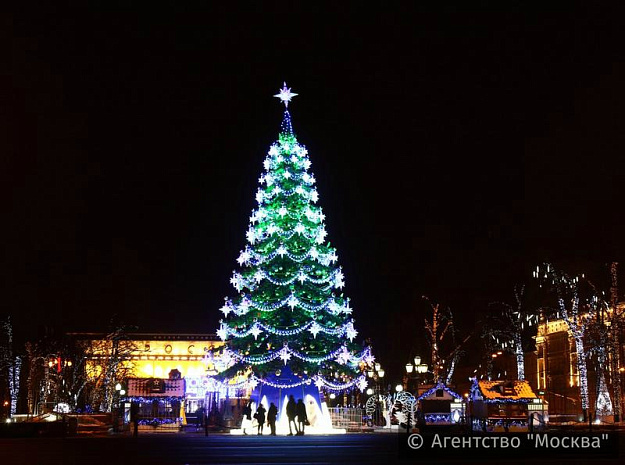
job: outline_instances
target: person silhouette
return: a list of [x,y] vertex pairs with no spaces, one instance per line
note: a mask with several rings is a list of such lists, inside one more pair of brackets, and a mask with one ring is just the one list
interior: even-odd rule
[[290,395],[289,400],[286,407],[286,412],[288,420],[289,428],[289,436],[293,435],[291,427],[291,423],[293,423],[297,435],[299,435],[298,427],[295,419],[297,415],[297,404],[293,395]]
[[267,421],[270,427],[271,431],[271,435],[276,435],[276,419],[278,411],[276,405],[272,402],[270,405],[267,415]]
[[266,410],[262,404],[259,404],[259,406],[256,413],[256,418],[258,422],[258,435],[262,435],[265,421],[265,418]]
[[247,403],[247,405],[243,408],[242,413],[243,417],[241,427],[244,435],[248,434],[246,430],[251,426],[252,422],[252,414],[251,401]]
[[307,416],[306,407],[302,399],[299,399],[296,408],[299,428],[298,435],[304,435],[305,425],[307,421]]

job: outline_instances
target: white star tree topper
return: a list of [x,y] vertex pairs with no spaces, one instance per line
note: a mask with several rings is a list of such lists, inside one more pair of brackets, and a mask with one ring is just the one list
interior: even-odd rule
[[273,96],[278,98],[285,104],[285,108],[288,108],[288,104],[291,100],[293,97],[298,95],[297,93],[293,93],[291,92],[291,88],[287,88],[286,82],[283,83],[283,88],[280,89],[278,94],[277,94]]

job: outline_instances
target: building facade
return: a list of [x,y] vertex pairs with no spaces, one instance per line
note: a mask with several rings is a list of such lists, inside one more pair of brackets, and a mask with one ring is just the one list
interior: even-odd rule
[[110,383],[113,378],[124,386],[127,379],[168,379],[173,371],[184,380],[185,391],[184,410],[191,414],[201,408],[208,408],[209,398],[214,398],[214,393],[220,389],[206,374],[216,374],[215,360],[219,358],[218,353],[225,343],[213,334],[126,333],[116,339],[109,334],[97,333],[73,333],[68,335],[82,345],[86,359],[85,370],[88,378],[93,383],[106,382]]
[[[536,364],[528,367],[528,378],[539,394],[548,401],[551,417],[555,420],[578,420],[581,413],[580,378],[575,341],[567,323],[560,319],[550,320],[542,318],[537,328],[535,357],[528,357],[525,363]],[[625,339],[622,324],[615,324],[615,328],[610,328],[611,322],[619,322],[622,317],[614,318],[608,314],[603,323],[609,330],[610,340],[614,342],[614,351],[608,350],[607,363],[602,367],[610,397],[614,405],[616,384],[620,383],[623,393],[624,364],[624,345]],[[588,336],[584,343],[587,354],[586,358],[590,414],[595,412],[599,386],[598,379],[598,371],[599,359],[595,347]],[[625,301],[617,305],[617,316],[625,314]],[[623,399],[621,394],[621,407],[623,404]],[[616,350],[619,354],[614,359]]]

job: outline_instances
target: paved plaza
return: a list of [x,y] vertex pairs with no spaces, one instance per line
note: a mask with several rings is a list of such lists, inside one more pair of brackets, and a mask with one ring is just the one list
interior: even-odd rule
[[[390,433],[333,435],[329,436],[278,437],[238,436],[223,434],[161,434],[146,434],[137,438],[125,435],[80,436],[64,438],[40,438],[0,439],[1,463],[5,465],[22,464],[36,465],[53,464],[204,464],[216,463],[233,464],[300,464],[345,463],[374,464],[388,465],[398,463],[479,463],[479,455],[450,460],[425,458],[415,454],[414,459],[400,461],[398,449],[398,435]],[[556,458],[547,459],[537,456],[531,460],[533,465],[544,463],[555,464],[562,462]],[[517,462],[513,456],[502,460],[481,460],[487,463],[528,463],[527,458]],[[613,460],[592,460],[598,465],[606,463],[619,463],[622,458]],[[566,463],[584,463],[567,459]]]

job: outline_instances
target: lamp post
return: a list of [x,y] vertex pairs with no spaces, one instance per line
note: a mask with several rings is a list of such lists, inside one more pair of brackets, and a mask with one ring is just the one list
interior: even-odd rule
[[122,386],[120,383],[116,383],[115,388],[115,393],[113,409],[112,408],[113,416],[113,432],[119,432],[119,422],[120,398],[122,390]]
[[[421,363],[422,361],[420,356],[416,355],[412,361],[408,362],[405,366],[406,371],[408,380],[415,379],[417,384],[416,393],[417,397],[420,395],[419,390],[420,381],[423,374],[429,372],[427,364]],[[406,384],[406,390],[410,391],[409,386],[409,381]]]
[[379,426],[381,425],[382,409],[381,410],[382,402],[382,397],[383,397],[380,393],[380,387],[382,382],[385,375],[385,371],[382,367],[380,363],[374,363],[366,372],[368,377],[375,382],[373,390],[367,390],[367,394],[375,396],[375,408],[373,421],[374,425]]

